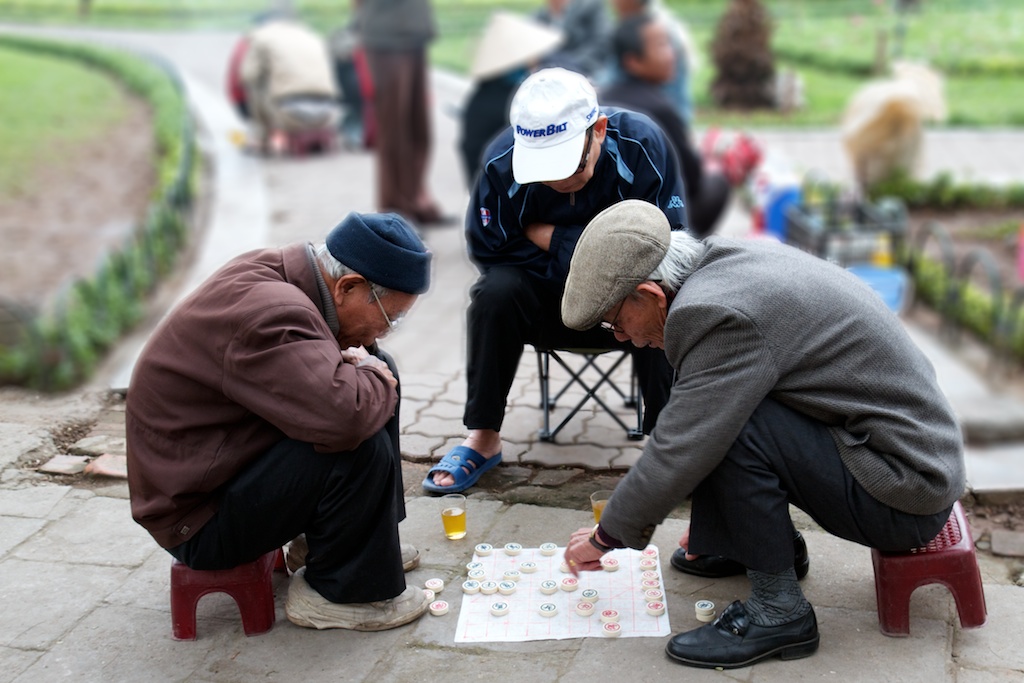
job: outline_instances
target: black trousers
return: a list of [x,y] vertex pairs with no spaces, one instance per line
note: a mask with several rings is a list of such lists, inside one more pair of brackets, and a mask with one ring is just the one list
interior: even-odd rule
[[731,196],[731,187],[723,172],[705,170],[703,174],[700,188],[689,197],[688,214],[691,235],[692,234],[700,240],[712,234]]
[[947,521],[951,506],[934,515],[916,515],[898,511],[876,500],[861,487],[843,463],[826,425],[768,398],[759,405],[721,463],[693,492],[689,553],[727,556],[754,570],[777,572],[793,565],[793,525],[789,515],[789,503],[806,512],[829,533],[862,545],[888,551],[903,551],[923,546],[933,539]]
[[[279,442],[228,483],[221,492],[218,511],[192,538],[168,552],[193,569],[227,569],[253,560],[305,532],[309,548],[305,574],[306,581],[329,601],[340,603],[364,603],[398,596],[406,587],[399,544],[398,523],[405,517],[404,498],[398,437],[398,410],[385,428],[350,452],[318,453],[311,444],[289,439]],[[380,353],[394,373],[396,369],[391,358]]]
[[503,266],[491,268],[479,278],[471,289],[471,301],[467,314],[468,341],[467,358],[467,401],[463,421],[467,428],[500,430],[505,412],[507,396],[513,382],[525,344],[535,343],[554,348],[622,348],[631,350],[645,407],[643,431],[650,434],[662,408],[666,404],[671,387],[672,369],[661,349],[633,347],[629,342],[618,342],[611,333],[598,327],[584,332],[575,331],[562,325],[560,314],[561,293],[565,283],[547,281],[529,274],[520,267]]

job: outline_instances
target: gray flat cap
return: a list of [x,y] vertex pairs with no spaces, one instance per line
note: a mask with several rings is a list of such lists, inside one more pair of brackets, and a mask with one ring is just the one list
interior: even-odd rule
[[573,254],[561,304],[562,321],[567,327],[578,330],[590,329],[599,323],[603,315],[621,301],[656,269],[667,253],[671,237],[671,229],[665,214],[654,205],[645,201],[630,199],[612,205],[593,218],[584,230]]

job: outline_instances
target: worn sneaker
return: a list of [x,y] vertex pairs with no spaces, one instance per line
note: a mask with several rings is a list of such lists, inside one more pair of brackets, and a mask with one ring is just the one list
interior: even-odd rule
[[[305,566],[308,550],[308,546],[305,535],[301,534],[290,542],[285,549],[286,566],[291,574],[295,574],[299,569]],[[413,545],[404,543],[400,545],[404,571],[409,572],[420,564],[420,553]]]
[[419,566],[420,562],[420,554],[416,547],[411,544],[400,544],[404,572],[408,572]]
[[337,628],[361,631],[379,631],[391,629],[415,621],[428,611],[429,601],[421,588],[409,586],[399,595],[390,599],[367,603],[333,603],[322,596],[305,581],[303,568],[291,578],[285,609],[287,618],[296,625],[309,628],[324,629]]
[[300,534],[285,547],[285,560],[286,566],[290,574],[294,574],[305,565],[308,552],[308,545],[306,539],[305,534]]

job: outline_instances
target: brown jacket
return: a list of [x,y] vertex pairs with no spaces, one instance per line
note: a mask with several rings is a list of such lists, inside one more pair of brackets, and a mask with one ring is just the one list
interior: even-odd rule
[[223,267],[178,306],[155,331],[136,364],[127,398],[126,426],[129,485],[133,517],[166,549],[186,541],[216,512],[220,488],[273,445],[286,438],[312,443],[321,452],[346,452],[383,428],[396,409],[397,393],[376,370],[343,362],[340,345],[328,327],[307,244],[244,253]]

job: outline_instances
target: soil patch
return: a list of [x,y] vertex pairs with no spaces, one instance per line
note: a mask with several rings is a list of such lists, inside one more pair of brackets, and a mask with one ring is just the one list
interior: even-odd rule
[[0,198],[0,233],[4,246],[0,253],[0,298],[16,302],[31,309],[40,309],[63,287],[77,278],[94,274],[104,255],[121,245],[143,219],[155,185],[155,140],[149,108],[142,100],[126,95],[123,104],[125,110],[119,121],[94,139],[62,151],[57,162],[42,165],[34,171],[27,190],[15,196]]

